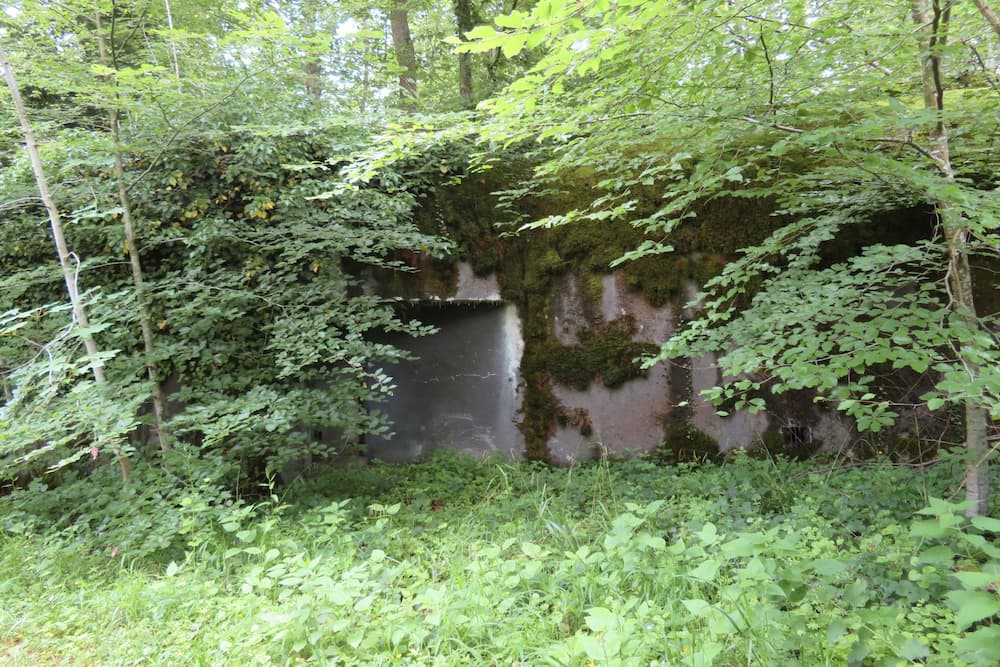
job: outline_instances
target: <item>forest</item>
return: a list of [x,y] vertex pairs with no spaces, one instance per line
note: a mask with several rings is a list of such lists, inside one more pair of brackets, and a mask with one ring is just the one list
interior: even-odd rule
[[[0,663],[15,665],[805,665],[1000,665],[1000,465],[1000,9],[986,0],[453,0],[288,0],[9,0],[0,12],[0,456]],[[519,454],[466,457],[447,443],[411,464],[392,465],[368,455],[367,442],[406,442],[384,407],[410,389],[392,374],[419,361],[400,341],[439,335],[406,308],[418,285],[453,292],[459,264],[478,278],[497,279],[497,293],[519,313],[524,349],[517,371]],[[715,381],[671,402],[660,444],[637,456],[618,456],[584,411],[565,406],[559,386],[614,395],[658,366],[684,372],[707,358]],[[606,321],[568,345],[554,329],[558,286],[577,275],[584,302],[601,304],[602,286],[618,278],[637,302],[671,312],[669,333],[641,341],[630,318]],[[815,410],[845,425],[849,446],[802,442],[795,429],[762,434],[742,447],[724,447],[698,430],[694,415],[750,419]],[[557,461],[549,442],[566,427],[588,441],[592,456]]]

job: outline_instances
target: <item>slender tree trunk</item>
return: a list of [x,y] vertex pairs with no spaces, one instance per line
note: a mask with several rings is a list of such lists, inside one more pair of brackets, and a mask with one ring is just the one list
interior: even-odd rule
[[[459,75],[459,96],[462,103],[467,108],[472,106],[473,100],[472,53],[462,53],[458,55]],[[458,38],[464,41],[466,33],[473,29],[473,20],[471,4],[471,0],[455,0],[455,10]]]
[[393,47],[397,63],[402,70],[399,75],[399,84],[401,99],[401,107],[410,110],[414,110],[417,93],[417,64],[415,50],[413,46],[406,7],[406,0],[392,0],[392,6],[390,12],[390,24]]
[[[53,200],[32,128],[17,85],[12,69],[2,45],[0,45],[0,66],[3,70],[25,141],[39,192],[47,210],[52,234],[75,318],[80,327],[87,329],[89,323],[83,303],[79,295],[76,272],[73,259],[65,240],[59,212]],[[96,343],[92,335],[85,332],[82,337],[95,381],[104,383],[106,379]]]
[[[131,203],[126,184],[120,133],[120,113],[117,106],[117,91],[107,111],[113,145],[114,173],[117,184],[119,204],[121,208],[127,252],[138,304],[140,325],[144,346],[145,364],[151,385],[151,393],[158,442],[162,450],[169,450],[169,439],[166,429],[167,415],[167,405],[155,356],[155,346],[148,288],[144,281],[139,245],[132,216]],[[99,56],[104,66],[114,69],[115,63],[108,53],[105,37],[102,31],[102,20],[99,9],[95,15],[96,28]]]
[[[169,42],[172,60],[173,71],[175,77],[179,82],[180,78],[180,71],[176,43],[172,33],[169,38]],[[164,6],[168,27],[170,31],[174,31],[174,26],[171,7],[170,0],[164,0]]]
[[[66,243],[58,208],[53,200],[32,128],[11,66],[2,45],[0,45],[0,67],[3,71],[23,134],[39,192],[48,213],[52,235],[55,244],[67,291],[72,306],[75,322],[84,330],[82,337],[95,382],[102,385],[106,384],[106,378],[95,340],[87,330],[89,323],[84,305],[79,295],[74,257],[70,252]],[[119,448],[114,447],[113,451],[118,459],[123,481],[127,485],[131,468],[129,460]]]
[[[942,81],[942,51],[947,42],[950,17],[950,4],[942,8],[937,0],[913,0],[912,9],[919,35],[922,65],[924,108],[936,112],[936,119],[930,131],[930,151],[937,163],[940,174],[948,181],[954,180],[947,127],[943,119],[944,103]],[[973,329],[979,326],[974,302],[972,278],[968,254],[968,229],[963,220],[947,202],[938,202],[935,207],[941,223],[948,256],[947,281],[954,311]],[[965,476],[967,499],[972,504],[967,511],[968,516],[982,515],[987,512],[989,490],[988,486],[987,461],[990,451],[987,436],[987,413],[975,399],[967,399],[965,403],[966,446],[968,459]],[[979,377],[979,368],[972,360],[960,359],[972,380]]]
[[986,4],[985,0],[973,0],[980,12],[996,33],[1000,38],[1000,16]]

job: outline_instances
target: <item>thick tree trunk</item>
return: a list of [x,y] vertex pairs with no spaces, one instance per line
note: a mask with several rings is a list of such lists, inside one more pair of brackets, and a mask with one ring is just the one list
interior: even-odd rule
[[[322,96],[322,65],[319,57],[315,55],[309,55],[304,64],[305,88],[307,96],[314,105],[318,105]],[[318,10],[314,0],[306,0],[302,6],[302,31],[307,40],[314,38],[318,30]],[[310,49],[314,47],[307,45]]]
[[413,46],[406,7],[406,0],[392,0],[392,7],[390,11],[390,24],[393,47],[397,63],[402,70],[398,77],[401,99],[401,108],[414,110],[417,93],[417,64],[415,50]]
[[[471,107],[473,100],[472,53],[462,53],[458,55],[459,75],[459,96],[464,107]],[[471,4],[471,0],[455,0],[455,10],[458,38],[464,41],[466,33],[473,29],[473,20]]]
[[[5,50],[0,44],[0,67],[3,71],[23,134],[39,192],[47,211],[52,234],[76,323],[84,330],[82,337],[95,382],[103,385],[107,382],[96,343],[92,335],[86,331],[89,326],[85,308],[78,291],[76,268],[71,254],[66,243],[59,212],[53,200],[32,128],[11,66],[7,59]],[[119,448],[112,449],[118,459],[123,481],[127,485],[131,468],[129,460]]]
[[[941,71],[943,49],[947,42],[951,6],[941,7],[937,0],[913,0],[912,8],[919,35],[922,64],[924,107],[937,113],[937,117],[930,131],[930,153],[937,162],[938,171],[945,180],[954,180],[947,127],[943,119],[944,104]],[[948,203],[939,201],[935,207],[941,223],[948,256],[947,285],[952,301],[952,309],[972,328],[978,327],[968,254],[968,228]],[[967,398],[965,405],[965,418],[967,461],[965,477],[967,500],[971,503],[966,515],[973,516],[986,514],[989,494],[987,463],[990,451],[987,436],[987,413],[976,400]],[[979,367],[969,359],[960,359],[972,380],[979,376]]]
[[[121,208],[126,246],[139,312],[139,318],[144,347],[145,365],[151,385],[151,393],[158,442],[162,450],[169,450],[169,441],[166,424],[168,418],[166,398],[163,391],[158,367],[155,358],[155,345],[148,289],[144,281],[139,245],[132,216],[131,203],[126,184],[121,143],[119,111],[116,104],[117,93],[108,109],[108,118],[112,137],[114,165],[113,171],[117,184],[119,204]],[[114,68],[114,62],[109,56],[102,28],[101,18],[99,11],[95,18],[99,54],[103,65]]]

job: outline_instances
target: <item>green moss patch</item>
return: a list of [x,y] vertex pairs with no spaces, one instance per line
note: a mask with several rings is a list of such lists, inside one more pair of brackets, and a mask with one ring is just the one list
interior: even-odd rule
[[667,425],[664,431],[664,440],[658,448],[648,455],[649,459],[657,463],[667,465],[688,462],[720,462],[722,458],[718,443],[715,439],[688,423],[676,423]]

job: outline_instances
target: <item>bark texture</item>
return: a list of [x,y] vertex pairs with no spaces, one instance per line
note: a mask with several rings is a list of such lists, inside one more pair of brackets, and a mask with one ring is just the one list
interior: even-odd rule
[[405,0],[392,0],[392,7],[390,11],[390,25],[393,47],[397,63],[401,69],[398,80],[401,98],[401,107],[412,110],[415,106],[417,91],[417,64],[416,55],[412,40]]
[[[320,58],[314,54],[310,54],[306,59],[303,66],[306,94],[314,105],[319,104],[322,97],[322,64]],[[318,30],[318,9],[314,0],[308,0],[302,4],[302,31],[309,42],[316,37]],[[314,48],[310,43],[310,50]]]
[[[465,107],[472,107],[473,100],[472,53],[462,53],[458,55],[459,75],[459,97]],[[471,0],[455,0],[455,11],[457,30],[459,39],[465,40],[465,34],[473,29],[473,18]]]

